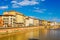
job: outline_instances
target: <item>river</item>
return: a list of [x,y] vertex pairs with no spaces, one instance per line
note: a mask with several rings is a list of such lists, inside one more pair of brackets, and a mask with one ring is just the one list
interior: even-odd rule
[[31,30],[31,31],[19,34],[15,34],[13,35],[0,38],[0,40],[29,40],[35,38],[37,40],[37,39],[42,40],[60,40],[60,30],[49,30],[45,29],[41,29],[39,30]]
[[40,40],[60,40],[60,30],[48,30],[44,29],[46,30],[40,30],[40,35],[39,33],[40,37],[39,36]]

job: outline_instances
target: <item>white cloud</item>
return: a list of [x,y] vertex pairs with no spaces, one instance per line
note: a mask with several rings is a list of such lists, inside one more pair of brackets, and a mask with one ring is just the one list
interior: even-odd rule
[[23,1],[19,3],[18,4],[22,6],[33,5],[40,4],[38,2],[34,1]]
[[19,8],[19,6],[15,4],[11,5],[14,7],[12,8]]
[[17,3],[17,1],[11,1],[11,3]]
[[33,10],[34,12],[43,13],[48,9],[41,9],[38,7],[34,7],[35,10]]
[[42,0],[40,1],[44,1],[46,0]]
[[34,16],[30,16],[28,17],[35,18],[39,19],[39,17]]
[[[21,0],[23,1],[16,0],[12,0],[14,1],[11,1],[13,7],[24,6],[30,6],[40,4],[38,3],[42,2],[46,0],[37,0],[39,1],[35,0],[29,0],[31,1],[27,0]],[[17,6],[14,6],[15,5]]]
[[34,7],[34,9],[41,9],[38,7]]
[[34,10],[34,12],[43,13],[45,13],[41,10]]
[[49,19],[47,20],[52,21],[59,22],[60,20],[60,18],[54,17],[49,17]]
[[7,9],[9,7],[7,6],[0,6],[0,9]]
[[34,12],[43,13],[47,10],[46,9],[42,9],[36,8],[34,11]]
[[53,21],[60,21],[60,19],[58,18],[53,18]]
[[34,5],[39,4],[39,2],[33,0],[29,1],[30,0],[24,0],[19,2],[15,0],[16,1],[11,1],[12,5],[23,6]]
[[35,16],[30,16],[28,17],[35,18],[39,18]]

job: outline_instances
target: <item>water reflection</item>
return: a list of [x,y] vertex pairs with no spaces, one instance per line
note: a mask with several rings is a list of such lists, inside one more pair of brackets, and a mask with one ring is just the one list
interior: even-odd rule
[[60,30],[49,30],[45,29],[41,30],[43,29],[37,30],[39,29],[35,29],[33,30],[29,30],[23,33],[16,34],[8,36],[1,38],[0,39],[1,40],[32,40],[30,39],[34,38],[34,40],[36,39],[45,40],[60,40]]
[[48,30],[44,29],[46,30],[40,30],[40,40],[60,40],[60,30]]

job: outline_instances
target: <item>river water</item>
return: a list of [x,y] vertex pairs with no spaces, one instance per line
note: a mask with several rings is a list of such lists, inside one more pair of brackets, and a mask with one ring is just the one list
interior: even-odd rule
[[41,29],[40,34],[40,40],[60,40],[60,30],[44,30],[42,31]]
[[0,40],[27,40],[35,38],[35,39],[44,40],[60,40],[60,30],[52,30],[42,29],[44,30],[41,29],[39,30],[32,30],[28,32],[24,33],[18,34],[13,35],[0,38]]

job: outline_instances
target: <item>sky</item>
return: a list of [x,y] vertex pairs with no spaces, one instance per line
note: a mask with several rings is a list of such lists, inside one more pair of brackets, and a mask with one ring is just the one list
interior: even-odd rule
[[4,11],[7,11],[14,10],[23,14],[27,16],[33,17],[44,20],[53,21],[60,22],[60,0],[0,0],[0,15],[2,15]]

